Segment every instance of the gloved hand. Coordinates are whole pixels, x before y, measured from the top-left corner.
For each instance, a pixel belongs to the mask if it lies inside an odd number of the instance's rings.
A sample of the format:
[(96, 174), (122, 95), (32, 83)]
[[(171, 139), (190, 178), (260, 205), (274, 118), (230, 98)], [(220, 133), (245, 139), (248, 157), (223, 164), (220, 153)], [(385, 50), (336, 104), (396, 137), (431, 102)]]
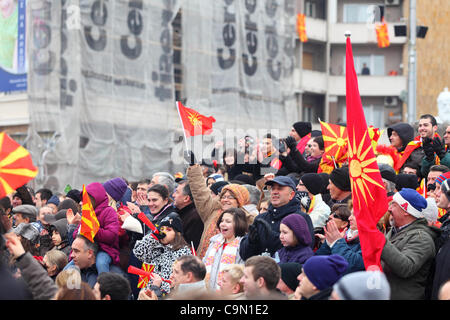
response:
[(441, 159), (445, 156), (446, 152), (445, 147), (445, 143), (438, 138), (440, 137), (435, 137), (432, 141), (431, 145), (433, 150), (440, 159)]
[(184, 151), (183, 155), (185, 160), (188, 164), (192, 166), (193, 165), (197, 163), (194, 153), (190, 150), (186, 150), (188, 151)]
[(253, 224), (249, 226), (248, 238), (250, 243), (255, 244), (259, 242), (259, 236), (257, 228), (258, 227), (254, 224)]
[(422, 139), (422, 145), (425, 155), (426, 159), (428, 162), (432, 162), (434, 159), (434, 151), (432, 143), (432, 139), (431, 139), (427, 137)]
[(286, 145), (289, 149), (293, 150), (297, 146), (297, 142), (295, 140), (292, 136), (288, 136), (285, 140)]

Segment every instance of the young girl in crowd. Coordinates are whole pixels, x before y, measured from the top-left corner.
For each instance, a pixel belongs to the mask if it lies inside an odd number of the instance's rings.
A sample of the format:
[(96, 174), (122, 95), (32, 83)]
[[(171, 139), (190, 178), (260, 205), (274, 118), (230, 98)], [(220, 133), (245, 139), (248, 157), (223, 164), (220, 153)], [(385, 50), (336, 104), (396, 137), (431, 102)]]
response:
[(314, 254), (310, 246), (312, 240), (311, 237), (306, 220), (300, 214), (291, 214), (282, 219), (280, 226), (280, 240), (283, 246), (283, 247), (276, 252), (278, 263), (294, 262), (302, 264)]
[[(159, 223), (159, 234), (149, 233), (141, 240), (137, 241), (134, 247), (133, 252), (136, 258), (143, 262), (154, 266), (153, 272), (162, 278), (168, 280), (172, 272), (172, 266), (176, 259), (185, 255), (191, 255), (191, 251), (184, 239), (182, 235), (182, 222), (179, 216), (174, 212), (172, 212)], [(167, 294), (170, 292), (170, 283), (163, 281), (161, 284), (161, 294)], [(148, 288), (152, 285), (152, 280), (149, 281)], [(158, 241), (152, 236), (155, 235), (160, 239)]]
[(217, 227), (221, 232), (210, 239), (210, 244), (203, 260), (205, 264), (207, 272), (206, 278), (205, 280), (210, 289), (216, 290), (220, 288), (219, 285), (221, 283), (224, 269), (231, 264), (240, 264), (244, 263), (239, 254), (239, 247), (242, 237), (246, 234), (248, 227), (245, 212), (239, 208), (230, 208), (224, 211), (223, 211), (218, 220)]

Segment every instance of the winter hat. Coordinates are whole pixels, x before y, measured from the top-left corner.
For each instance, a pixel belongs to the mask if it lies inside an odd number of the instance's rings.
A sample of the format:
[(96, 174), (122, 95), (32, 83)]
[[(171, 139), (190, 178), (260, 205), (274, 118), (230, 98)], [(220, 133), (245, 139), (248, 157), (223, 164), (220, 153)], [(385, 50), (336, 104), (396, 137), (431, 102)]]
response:
[(401, 173), (396, 176), (395, 187), (398, 191), (402, 190), (404, 188), (416, 189), (419, 187), (418, 178), (416, 175), (409, 174), (405, 174)]
[(440, 185), (447, 179), (450, 179), (450, 171), (445, 173), (444, 173), (439, 176), (436, 180), (436, 183)]
[(315, 137), (322, 136), (322, 132), (319, 130), (312, 130), (311, 133), (311, 138)]
[(181, 233), (183, 232), (183, 228), (181, 219), (177, 213), (173, 212), (171, 212), (171, 213), (164, 218), (163, 218), (159, 224), (159, 229), (163, 226), (171, 227), (172, 228), (177, 231)]
[(103, 183), (103, 187), (104, 187), (106, 192), (117, 202), (121, 200), (127, 188), (127, 185), (125, 181), (121, 178), (117, 177), (107, 181), (107, 182)]
[(322, 181), (322, 188), (320, 193), (323, 194), (328, 193), (327, 187), (329, 184), (329, 174), (324, 172), (320, 172), (322, 173), (318, 173), (318, 174)]
[(220, 181), (211, 185), (210, 188), (214, 193), (214, 194), (218, 195), (221, 191), (224, 186), (229, 184), (229, 182), (225, 181)]
[(301, 272), (302, 268), (301, 264), (297, 263), (290, 262), (286, 263), (283, 263), (279, 264), (281, 271), (281, 278), (286, 285), (292, 290), (295, 291), (298, 285), (299, 285), (299, 281), (297, 278)]
[[(444, 193), (449, 201), (450, 201), (450, 182), (448, 178), (441, 183), (441, 193)], [(14, 209), (13, 210), (14, 212)]]
[(426, 208), (423, 210), (423, 214), (427, 221), (431, 223), (435, 223), (437, 221), (438, 217), (438, 208), (435, 199), (431, 197), (427, 198), (426, 199), (427, 203), (428, 203)]
[(233, 180), (235, 180), (243, 182), (244, 184), (255, 185), (253, 178), (246, 174), (238, 174), (240, 175), (236, 175)]
[(378, 164), (381, 176), (383, 178), (394, 183), (396, 182), (396, 173), (392, 166), (382, 163), (383, 164)]
[(60, 219), (51, 223), (50, 223), (52, 227), (53, 228), (57, 230), (61, 237), (62, 241), (67, 241), (68, 239), (68, 235), (67, 226), (68, 224), (67, 219), (63, 218), (64, 219)]
[(53, 205), (57, 206), (61, 203), (60, 202), (59, 198), (55, 195), (53, 195), (47, 202), (47, 204), (55, 204)]
[(427, 208), (428, 204), (424, 197), (419, 194), (416, 190), (408, 188), (403, 188), (402, 190), (394, 194), (393, 201), (400, 205), (407, 213), (417, 218), (424, 218), (424, 209)]
[(38, 213), (38, 209), (34, 206), (33, 205), (25, 204), (26, 205), (21, 205), (17, 206), (12, 209), (12, 213), (18, 213), (25, 217), (29, 218), (30, 220), (30, 222), (32, 222), (36, 221)]
[(341, 190), (344, 191), (351, 191), (350, 179), (349, 174), (349, 170), (347, 166), (342, 166), (344, 167), (337, 168), (332, 171), (329, 178), (333, 183), (337, 187)]
[(285, 176), (276, 176), (275, 178), (266, 182), (265, 184), (268, 185), (278, 184), (282, 186), (288, 186), (295, 191), (296, 191), (296, 185), (291, 177)]
[(78, 204), (80, 201), (81, 203), (81, 191), (76, 189), (73, 189), (69, 191), (66, 196), (71, 199), (72, 199)]
[(342, 256), (335, 254), (325, 256), (313, 256), (306, 261), (303, 266), (303, 271), (309, 280), (318, 290), (322, 290), (333, 286), (342, 276), (347, 269), (348, 263)]
[(312, 241), (310, 232), (306, 220), (299, 214), (296, 213), (285, 216), (280, 222), (285, 225), (292, 230), (299, 243), (309, 247)]
[(306, 173), (301, 177), (301, 181), (304, 185), (308, 191), (314, 195), (320, 194), (323, 188), (322, 182), (323, 182), (322, 178), (316, 173)]
[(211, 178), (217, 182), (220, 181), (224, 181), (224, 177), (222, 175), (218, 174), (212, 174), (207, 177), (210, 178)]
[(250, 196), (248, 190), (243, 186), (236, 184), (228, 184), (223, 187), (220, 193), (220, 198), (227, 191), (229, 191), (233, 194), (236, 199), (238, 203), (238, 207), (241, 207), (250, 203)]
[(26, 239), (30, 241), (34, 244), (38, 244), (39, 240), (40, 233), (38, 229), (30, 223), (21, 223), (13, 230), (16, 234), (21, 236)]
[[(47, 223), (52, 224), (52, 223), (62, 219), (66, 219), (66, 215), (67, 209), (61, 209), (63, 210), (59, 210), (56, 214), (46, 214), (44, 215), (44, 219)], [(77, 212), (73, 211), (74, 214), (77, 214), (75, 213)]]
[(333, 290), (337, 293), (341, 300), (390, 300), (390, 286), (384, 273), (377, 271), (361, 271), (348, 274), (344, 276), (333, 286)]
[(302, 138), (308, 134), (311, 133), (312, 127), (310, 122), (297, 122), (293, 124), (293, 126), (294, 130), (298, 133), (301, 138)]

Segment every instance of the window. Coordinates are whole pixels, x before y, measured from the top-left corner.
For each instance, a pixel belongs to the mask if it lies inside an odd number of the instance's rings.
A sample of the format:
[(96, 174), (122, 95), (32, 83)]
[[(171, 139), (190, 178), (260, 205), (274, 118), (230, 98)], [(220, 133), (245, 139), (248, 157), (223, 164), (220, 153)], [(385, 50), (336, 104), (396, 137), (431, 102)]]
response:
[(383, 13), (385, 7), (372, 4), (344, 4), (343, 9), (343, 23), (373, 23), (377, 21), (381, 21), (381, 16)]
[(306, 1), (305, 4), (305, 15), (309, 17), (316, 18), (316, 3), (314, 2)]
[[(361, 75), (364, 65), (369, 69), (369, 75), (382, 76), (386, 74), (385, 69), (385, 55), (354, 55), (355, 70), (358, 75)], [(344, 58), (343, 69), (343, 73), (345, 76), (345, 55)]]

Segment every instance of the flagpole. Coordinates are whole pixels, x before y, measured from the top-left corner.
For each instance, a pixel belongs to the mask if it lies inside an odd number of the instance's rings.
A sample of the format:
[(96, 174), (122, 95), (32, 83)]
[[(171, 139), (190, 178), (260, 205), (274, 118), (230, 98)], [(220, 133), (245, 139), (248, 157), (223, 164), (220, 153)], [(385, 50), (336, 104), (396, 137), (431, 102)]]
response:
[(176, 101), (176, 105), (180, 121), (182, 126), (184, 138), (185, 143), (186, 151), (189, 151), (189, 147), (188, 146), (186, 134), (184, 128), (184, 127), (181, 116), (179, 108), (179, 104), (181, 103), (180, 101)]

